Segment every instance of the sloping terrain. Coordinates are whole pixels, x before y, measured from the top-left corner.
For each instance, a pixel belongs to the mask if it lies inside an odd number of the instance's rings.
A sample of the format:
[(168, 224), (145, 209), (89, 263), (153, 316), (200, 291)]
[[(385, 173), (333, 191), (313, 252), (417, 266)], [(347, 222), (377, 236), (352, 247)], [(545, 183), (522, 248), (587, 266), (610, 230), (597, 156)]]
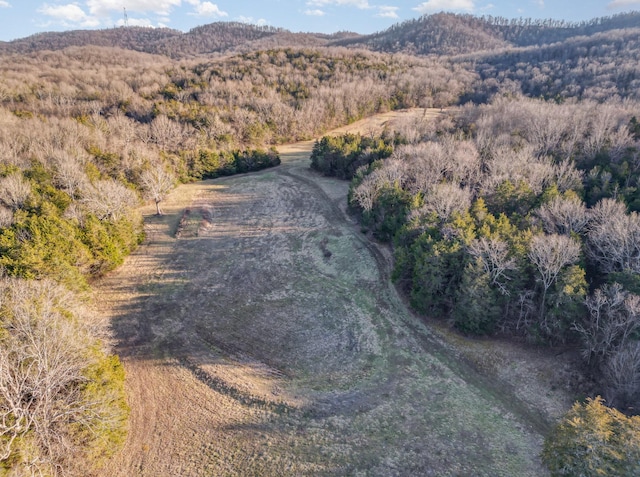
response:
[(395, 25), (386, 30), (362, 37), (339, 40), (333, 44), (345, 46), (353, 46), (387, 52), (399, 52), (423, 55), (454, 55), (493, 51), (500, 52), (506, 48), (542, 46), (600, 33), (606, 33), (637, 27), (640, 20), (640, 12), (630, 12), (609, 17), (597, 18), (587, 22), (575, 23), (551, 20), (515, 19), (443, 13), (427, 15)]
[(68, 47), (89, 45), (120, 48), (168, 56), (176, 59), (205, 55), (246, 52), (266, 49), (296, 47), (344, 46), (383, 52), (423, 55), (454, 55), (493, 51), (498, 52), (508, 48), (543, 46), (600, 33), (606, 33), (639, 27), (640, 12), (630, 12), (579, 23), (550, 20), (512, 19), (443, 13), (428, 15), (396, 24), (385, 30), (368, 35), (362, 35), (351, 32), (337, 32), (333, 34), (307, 33), (295, 33), (285, 29), (268, 26), (259, 26), (235, 22), (216, 22), (196, 27), (185, 33), (166, 28), (124, 27), (99, 30), (79, 30), (63, 32), (45, 32), (9, 42), (0, 42), (0, 52), (23, 54), (46, 50), (60, 50)]
[[(112, 320), (117, 346), (127, 372), (127, 387), (132, 412), (129, 437), (124, 449), (105, 467), (104, 476), (300, 475), (447, 476), (545, 476), (537, 458), (548, 420), (518, 396), (514, 389), (479, 374), (407, 310), (389, 280), (389, 261), (384, 252), (363, 236), (345, 210), (347, 183), (320, 177), (307, 168), (312, 141), (281, 148), (283, 165), (268, 171), (181, 186), (164, 205), (166, 216), (146, 218), (147, 240), (124, 265), (95, 286), (98, 308)], [(377, 129), (397, 113), (389, 114), (349, 128), (366, 132)]]
[(185, 33), (167, 28), (126, 27), (98, 30), (80, 30), (61, 32), (51, 32), (41, 33), (9, 42), (0, 42), (0, 52), (23, 54), (49, 50), (60, 50), (74, 46), (90, 46), (113, 47), (136, 51), (163, 55), (174, 58), (183, 58), (204, 55), (251, 51), (270, 48), (326, 46), (332, 41), (361, 35), (344, 32), (331, 35), (312, 33), (294, 33), (282, 28), (265, 27), (235, 22), (216, 22), (194, 28)]

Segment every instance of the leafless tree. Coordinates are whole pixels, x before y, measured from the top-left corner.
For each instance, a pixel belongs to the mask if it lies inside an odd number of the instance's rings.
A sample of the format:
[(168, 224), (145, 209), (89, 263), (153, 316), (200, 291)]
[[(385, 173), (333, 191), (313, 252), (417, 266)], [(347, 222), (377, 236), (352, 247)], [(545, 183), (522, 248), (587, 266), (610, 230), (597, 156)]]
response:
[[(0, 462), (12, 456), (18, 458), (14, 470), (30, 475), (64, 475), (65, 471), (79, 455), (77, 451), (80, 444), (74, 434), (81, 429), (89, 430), (110, 418), (108, 396), (90, 396), (82, 391), (87, 379), (84, 371), (95, 361), (97, 354), (89, 348), (96, 345), (96, 333), (104, 336), (104, 325), (87, 317), (74, 316), (73, 297), (59, 286), (47, 281), (24, 281), (2, 279), (0, 288)], [(20, 445), (19, 455), (14, 454)]]
[(514, 184), (525, 182), (534, 192), (539, 193), (554, 180), (554, 169), (552, 161), (547, 157), (540, 157), (536, 155), (532, 146), (526, 145), (514, 150), (512, 146), (502, 146), (491, 150), (491, 157), (487, 160), (485, 165), (487, 172), (484, 178), (483, 191), (490, 193), (500, 184), (507, 180)]
[(101, 220), (111, 220), (116, 221), (125, 216), (127, 212), (137, 204), (137, 198), (135, 193), (120, 183), (112, 179), (98, 180), (83, 189), (80, 201), (88, 210)]
[(565, 192), (569, 190), (577, 190), (583, 185), (583, 173), (577, 169), (573, 161), (569, 159), (564, 159), (553, 164), (552, 169), (553, 167), (552, 176), (555, 184), (560, 192)]
[(557, 196), (547, 203), (543, 205), (536, 211), (536, 215), (540, 218), (545, 232), (552, 234), (561, 234), (568, 235), (582, 232), (588, 223), (588, 216), (586, 207), (580, 198), (576, 196), (571, 196), (567, 198), (561, 196)]
[(182, 138), (182, 129), (179, 123), (173, 121), (163, 114), (154, 119), (150, 126), (151, 135), (158, 146), (159, 147), (164, 150), (177, 150), (177, 146)]
[(450, 165), (449, 170), (445, 171), (448, 180), (471, 190), (476, 188), (480, 181), (481, 173), (481, 163), (480, 156), (474, 142), (470, 140), (462, 140), (452, 135), (446, 135), (441, 140), (444, 147), (447, 160)]
[(625, 342), (621, 347), (617, 348), (613, 354), (607, 358), (602, 368), (603, 377), (607, 386), (606, 397), (609, 402), (627, 406), (636, 404), (640, 390), (640, 341)]
[(573, 263), (578, 259), (580, 251), (580, 245), (572, 238), (565, 235), (538, 235), (533, 238), (530, 244), (528, 256), (532, 263), (536, 266), (543, 289), (540, 311), (540, 326), (544, 329), (550, 329), (545, 320), (545, 313), (546, 297), (549, 289), (556, 281), (559, 274), (564, 267)]
[(4, 228), (9, 227), (12, 225), (14, 220), (13, 215), (13, 211), (3, 206), (0, 206), (0, 228)]
[(64, 151), (59, 151), (53, 156), (54, 170), (54, 179), (57, 185), (67, 192), (72, 197), (76, 197), (80, 190), (87, 186), (88, 178), (84, 172), (84, 168), (81, 162), (70, 154)]
[(629, 270), (640, 273), (640, 216), (634, 212), (627, 214), (625, 204), (608, 198), (600, 201), (590, 210), (587, 238), (588, 251), (590, 256), (597, 262), (602, 271), (606, 273)]
[(380, 187), (385, 186), (394, 186), (401, 187), (404, 185), (407, 175), (406, 170), (407, 168), (405, 162), (395, 157), (390, 157), (385, 163), (383, 167), (375, 170), (372, 174), (376, 179)]
[(29, 198), (31, 194), (31, 187), (28, 181), (24, 180), (21, 173), (14, 173), (0, 179), (0, 202), (10, 209), (14, 211), (22, 207)]
[(597, 290), (590, 296), (585, 301), (589, 314), (583, 322), (574, 324), (573, 328), (580, 334), (583, 345), (583, 355), (587, 361), (594, 359), (600, 362), (604, 362), (619, 348), (625, 345), (636, 331), (640, 329), (640, 297), (626, 291), (620, 284), (615, 283), (610, 285), (605, 285)]
[(465, 212), (470, 208), (472, 195), (468, 189), (464, 189), (452, 183), (441, 183), (433, 186), (426, 194), (424, 198), (424, 204), (418, 212), (421, 215), (432, 213), (434, 212), (442, 222), (447, 221), (454, 212)]
[(480, 260), (486, 273), (489, 275), (492, 285), (497, 287), (500, 292), (505, 296), (510, 294), (506, 283), (512, 279), (508, 276), (508, 272), (516, 269), (517, 267), (514, 259), (510, 257), (508, 247), (506, 243), (498, 239), (483, 238), (473, 240), (468, 248), (470, 255)]
[(406, 178), (406, 164), (397, 156), (391, 156), (381, 168), (375, 170), (364, 178), (362, 182), (354, 189), (352, 196), (352, 200), (356, 201), (366, 212), (371, 211), (380, 192), (385, 187), (402, 187)]
[(352, 200), (356, 201), (361, 208), (366, 212), (370, 212), (372, 210), (379, 193), (379, 188), (378, 183), (375, 177), (371, 175), (367, 175), (363, 180), (353, 191)]
[(604, 149), (611, 144), (611, 137), (618, 129), (620, 125), (620, 118), (617, 111), (618, 107), (614, 102), (607, 102), (604, 104), (592, 104), (590, 112), (590, 119), (588, 133), (583, 146), (583, 152), (587, 157), (592, 158)]
[(167, 194), (171, 191), (175, 184), (175, 176), (171, 173), (161, 164), (155, 164), (141, 174), (140, 183), (144, 191), (145, 197), (155, 202), (157, 215), (162, 215), (160, 204), (165, 198)]
[(394, 152), (393, 157), (406, 162), (408, 186), (409, 190), (413, 193), (421, 192), (425, 193), (435, 184), (443, 179), (445, 175), (450, 169), (451, 165), (447, 159), (446, 151), (442, 145), (436, 142), (429, 142), (398, 147)]

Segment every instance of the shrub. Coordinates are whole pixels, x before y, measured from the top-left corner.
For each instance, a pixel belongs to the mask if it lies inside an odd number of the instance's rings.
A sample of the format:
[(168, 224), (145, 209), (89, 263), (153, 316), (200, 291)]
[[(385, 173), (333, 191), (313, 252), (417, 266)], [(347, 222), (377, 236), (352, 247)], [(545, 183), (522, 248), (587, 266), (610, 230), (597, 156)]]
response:
[(601, 398), (589, 399), (583, 404), (576, 403), (545, 441), (542, 459), (550, 470), (553, 477), (567, 476), (594, 477), (606, 476), (633, 477), (640, 475), (640, 417), (636, 416), (629, 418), (615, 409), (605, 406)]

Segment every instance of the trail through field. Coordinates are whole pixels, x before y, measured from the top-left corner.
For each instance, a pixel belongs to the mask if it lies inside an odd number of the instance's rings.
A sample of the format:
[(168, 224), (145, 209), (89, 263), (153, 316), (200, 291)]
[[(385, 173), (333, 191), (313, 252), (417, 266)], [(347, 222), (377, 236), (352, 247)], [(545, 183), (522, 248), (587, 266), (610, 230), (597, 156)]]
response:
[[(271, 170), (180, 186), (164, 204), (165, 216), (154, 217), (150, 208), (145, 220), (147, 240), (122, 266), (95, 286), (98, 308), (111, 319), (117, 345), (127, 373), (127, 391), (131, 409), (130, 430), (124, 449), (106, 464), (103, 476), (448, 476), (546, 476), (538, 458), (547, 421), (512, 387), (477, 371), (408, 310), (389, 280), (391, 263), (388, 250), (369, 241), (346, 211), (347, 182), (322, 177), (308, 168), (312, 141), (280, 147), (283, 164)], [(366, 133), (378, 130), (401, 113), (391, 113), (349, 126), (348, 130)], [(437, 111), (404, 113), (434, 116)]]

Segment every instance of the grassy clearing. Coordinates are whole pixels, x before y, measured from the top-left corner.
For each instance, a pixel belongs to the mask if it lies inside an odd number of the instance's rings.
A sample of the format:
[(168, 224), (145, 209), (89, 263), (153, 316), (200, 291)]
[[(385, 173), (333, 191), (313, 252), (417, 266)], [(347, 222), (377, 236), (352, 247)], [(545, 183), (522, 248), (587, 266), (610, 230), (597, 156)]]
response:
[(317, 177), (306, 166), (310, 144), (283, 155), (285, 163), (275, 170), (180, 187), (165, 206), (168, 216), (147, 218), (148, 241), (122, 268), (102, 282), (98, 290), (105, 310), (109, 310), (128, 374), (128, 389), (132, 410), (131, 434), (124, 451), (110, 463), (104, 475), (259, 476), (284, 475), (402, 476), (545, 476), (538, 459), (542, 437), (518, 406), (506, 405), (512, 397), (496, 398), (508, 388), (487, 380), (455, 362), (456, 355), (406, 309), (388, 281), (388, 263), (341, 210), (346, 194), (346, 184)]

